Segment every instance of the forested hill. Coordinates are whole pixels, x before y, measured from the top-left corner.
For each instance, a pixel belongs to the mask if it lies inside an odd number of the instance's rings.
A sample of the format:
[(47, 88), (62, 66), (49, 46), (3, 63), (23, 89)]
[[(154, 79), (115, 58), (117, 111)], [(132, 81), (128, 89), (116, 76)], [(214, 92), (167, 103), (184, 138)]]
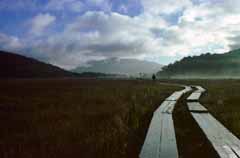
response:
[(27, 57), (17, 54), (0, 50), (0, 79), (5, 78), (56, 78), (75, 77), (92, 78), (105, 77), (112, 78), (123, 77), (127, 77), (125, 76), (121, 76), (114, 74), (108, 74), (91, 72), (75, 73), (68, 71), (53, 65), (45, 63), (41, 61), (31, 58)]
[(211, 54), (209, 53), (198, 56), (188, 57), (186, 57), (181, 60), (169, 65), (162, 68), (162, 69), (163, 70), (158, 72), (158, 77), (163, 78), (240, 78), (240, 49), (223, 54)]
[(44, 63), (35, 59), (16, 54), (4, 51), (0, 51), (0, 78), (39, 78), (66, 77), (72, 77), (78, 75), (71, 72), (62, 69), (53, 65)]

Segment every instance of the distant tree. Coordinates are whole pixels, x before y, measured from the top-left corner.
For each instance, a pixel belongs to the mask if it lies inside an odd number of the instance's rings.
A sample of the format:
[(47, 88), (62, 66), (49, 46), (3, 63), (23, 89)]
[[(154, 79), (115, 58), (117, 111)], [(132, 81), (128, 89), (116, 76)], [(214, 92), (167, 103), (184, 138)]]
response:
[(154, 73), (152, 76), (152, 80), (156, 80), (156, 75)]

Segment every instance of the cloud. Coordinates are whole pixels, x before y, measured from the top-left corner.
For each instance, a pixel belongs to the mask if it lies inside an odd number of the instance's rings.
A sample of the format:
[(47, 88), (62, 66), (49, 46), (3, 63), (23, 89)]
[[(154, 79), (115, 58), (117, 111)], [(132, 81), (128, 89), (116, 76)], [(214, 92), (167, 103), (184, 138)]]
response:
[(19, 38), (13, 36), (9, 36), (5, 34), (1, 33), (0, 34), (0, 48), (4, 50), (14, 51), (18, 51), (22, 49), (23, 47), (24, 49), (24, 46), (19, 39)]
[(99, 59), (111, 57), (136, 57), (141, 55), (149, 51), (156, 53), (158, 48), (157, 43), (153, 38), (154, 34), (148, 29), (154, 26), (158, 28), (164, 28), (167, 24), (163, 19), (159, 18), (156, 22), (153, 17), (151, 18), (145, 15), (142, 17), (131, 17), (123, 15), (116, 13), (107, 14), (103, 12), (88, 12), (78, 17), (71, 23), (66, 26), (63, 32), (55, 35), (50, 36), (46, 39), (40, 41), (33, 46), (33, 50), (40, 52), (45, 52), (43, 55), (47, 56), (47, 60), (58, 65), (63, 65), (63, 60), (74, 56), (78, 57), (78, 61), (75, 57), (75, 62), (68, 61), (73, 65), (66, 67), (70, 68), (74, 67), (86, 61), (83, 59), (99, 58)]
[(49, 14), (48, 13), (44, 14), (41, 13), (31, 19), (30, 24), (31, 26), (30, 30), (30, 34), (32, 34), (38, 36), (42, 35), (46, 28), (50, 26), (56, 19), (56, 17)]
[[(168, 57), (173, 58), (204, 53), (209, 51), (215, 53), (222, 53), (239, 46), (240, 28), (240, 10), (239, 12), (240, 2), (237, 0), (231, 0), (227, 1), (221, 0), (196, 0), (192, 1), (188, 0), (142, 0), (141, 3), (144, 10), (139, 12), (140, 7), (136, 7), (136, 14), (131, 4), (136, 4), (136, 0), (129, 1), (129, 3), (116, 3), (116, 1), (104, 0), (87, 0), (83, 1), (73, 0), (50, 0), (47, 4), (44, 9), (50, 13), (39, 14), (31, 19), (30, 26), (30, 32), (33, 37), (28, 39), (29, 36), (20, 39), (16, 38), (14, 44), (14, 37), (8, 36), (1, 37), (0, 46), (7, 42), (6, 47), (13, 47), (17, 45), (21, 46), (24, 45), (24, 50), (27, 50), (35, 56), (49, 62), (69, 69), (82, 64), (90, 60), (102, 59), (115, 57), (120, 58), (125, 58), (152, 59), (161, 62)], [(74, 16), (64, 22), (62, 28), (57, 31), (47, 31), (54, 22), (54, 26), (58, 26), (62, 21), (56, 20), (59, 11)], [(29, 43), (27, 45), (21, 43)]]
[[(223, 51), (227, 51), (231, 49), (232, 42), (230, 37), (234, 37), (237, 35), (235, 31), (239, 31), (239, 27), (237, 27), (240, 23), (240, 12), (232, 12), (228, 11), (227, 6), (226, 8), (225, 2), (214, 5), (208, 2), (209, 3), (203, 3), (197, 6), (194, 6), (185, 10), (183, 15), (180, 19), (178, 26), (185, 31), (183, 35), (184, 41), (187, 42), (191, 40), (194, 41), (189, 47), (191, 49), (198, 47), (202, 47), (203, 50), (208, 47), (212, 45), (221, 45)], [(218, 52), (218, 49), (214, 50), (214, 49), (209, 51)]]
[(192, 5), (192, 4), (191, 0), (163, 0), (165, 1), (159, 0), (142, 0), (142, 2), (145, 12), (146, 12), (157, 15), (160, 14), (170, 14), (176, 12)]

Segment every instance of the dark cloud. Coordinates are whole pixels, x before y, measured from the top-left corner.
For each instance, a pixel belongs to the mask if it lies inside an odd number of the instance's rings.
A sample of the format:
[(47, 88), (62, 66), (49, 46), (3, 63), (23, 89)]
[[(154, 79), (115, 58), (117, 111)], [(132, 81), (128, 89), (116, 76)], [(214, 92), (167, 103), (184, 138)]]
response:
[(165, 46), (167, 46), (175, 44), (180, 44), (184, 42), (181, 38), (181, 37), (175, 30), (167, 29), (152, 28), (151, 31), (154, 35), (156, 38), (160, 38), (163, 39), (162, 44)]
[(235, 35), (237, 36), (231, 37), (229, 38), (230, 42), (229, 46), (231, 50), (239, 49), (240, 47), (240, 35)]

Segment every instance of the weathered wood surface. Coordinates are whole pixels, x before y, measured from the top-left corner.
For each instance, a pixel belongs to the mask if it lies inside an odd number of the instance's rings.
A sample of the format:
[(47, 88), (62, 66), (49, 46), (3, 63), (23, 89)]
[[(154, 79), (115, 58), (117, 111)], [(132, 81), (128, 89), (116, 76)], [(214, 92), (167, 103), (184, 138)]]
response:
[(182, 95), (192, 90), (193, 89), (189, 86), (185, 86), (185, 89), (181, 90), (182, 91), (177, 91), (175, 92), (166, 99), (168, 101), (176, 101), (181, 98)]
[(156, 114), (167, 113), (171, 114), (173, 111), (174, 107), (176, 103), (176, 101), (164, 101), (154, 113), (154, 116)]
[(148, 130), (147, 135), (140, 154), (140, 158), (162, 158), (166, 157), (173, 158), (178, 158), (178, 154), (174, 127), (172, 116), (172, 114), (176, 101), (164, 101), (156, 111), (155, 111)]
[(196, 90), (186, 99), (189, 101), (194, 101), (199, 100), (203, 92), (204, 93), (206, 90), (200, 86), (193, 86), (198, 90)]
[(194, 112), (208, 112), (208, 110), (198, 102), (189, 102), (187, 103), (189, 111)]
[(202, 93), (197, 93), (193, 92), (187, 99), (189, 101), (195, 101), (200, 99)]
[(191, 112), (192, 115), (211, 143), (221, 158), (239, 158), (240, 156), (240, 140), (235, 136), (209, 113), (197, 113)]
[(192, 90), (193, 89), (189, 86), (185, 86), (185, 89), (181, 91), (184, 93), (186, 93)]
[(162, 134), (161, 137), (161, 144), (159, 158), (178, 158), (178, 153), (176, 139), (174, 125), (172, 115), (167, 114), (163, 114)]
[(148, 130), (147, 135), (146, 137), (139, 156), (141, 158), (178, 158), (178, 153), (176, 139), (173, 120), (172, 115), (175, 105), (178, 99), (185, 93), (191, 90), (191, 88), (186, 86), (184, 90), (175, 92), (162, 103), (159, 108), (155, 111)]
[(141, 158), (158, 158), (159, 156), (160, 150), (161, 134), (162, 128), (162, 124), (163, 120), (161, 116), (155, 115), (154, 115), (151, 121), (146, 137), (143, 145), (142, 148), (141, 152), (139, 156)]
[[(197, 89), (197, 91), (202, 93), (206, 91), (203, 87), (199, 86), (195, 86)], [(195, 92), (196, 92), (196, 91), (195, 90)]]
[(178, 153), (176, 141), (174, 126), (173, 122), (172, 115), (166, 113), (163, 113), (159, 114), (154, 114), (144, 143), (140, 154), (140, 158), (178, 158)]
[(175, 92), (165, 100), (169, 101), (175, 101), (179, 99), (184, 93), (181, 91), (177, 91)]

